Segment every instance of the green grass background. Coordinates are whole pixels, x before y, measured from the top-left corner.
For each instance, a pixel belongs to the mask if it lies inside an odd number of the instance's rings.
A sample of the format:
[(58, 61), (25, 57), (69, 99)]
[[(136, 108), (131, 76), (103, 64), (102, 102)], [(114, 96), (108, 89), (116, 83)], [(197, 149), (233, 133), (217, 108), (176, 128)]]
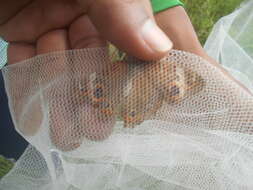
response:
[(211, 31), (213, 26), (221, 17), (229, 14), (243, 2), (243, 0), (181, 0), (185, 3), (185, 7), (190, 17), (198, 36), (202, 45), (204, 45), (205, 42), (208, 36)]
[(11, 161), (5, 159), (4, 157), (0, 156), (0, 178), (6, 174), (7, 174), (8, 171), (12, 168), (13, 164)]
[[(238, 7), (243, 0), (183, 0), (184, 4), (185, 2), (185, 7), (191, 19), (200, 40), (202, 44), (204, 44), (213, 26), (217, 21), (221, 17), (230, 13), (237, 7)], [(0, 178), (6, 174), (12, 167), (13, 163), (7, 160), (0, 156)]]

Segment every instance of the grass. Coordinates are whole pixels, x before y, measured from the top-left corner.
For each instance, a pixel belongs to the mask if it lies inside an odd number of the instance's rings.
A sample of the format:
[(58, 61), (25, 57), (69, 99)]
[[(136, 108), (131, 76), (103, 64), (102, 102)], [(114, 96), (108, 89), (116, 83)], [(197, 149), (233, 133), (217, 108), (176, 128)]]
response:
[(0, 179), (6, 174), (7, 174), (9, 170), (13, 167), (13, 163), (10, 161), (1, 156), (0, 157)]
[[(221, 17), (230, 13), (237, 7), (238, 7), (243, 0), (190, 0), (183, 0), (185, 4), (185, 7), (191, 19), (199, 38), (202, 44), (204, 44), (213, 26), (217, 21)], [(12, 168), (13, 164), (12, 162), (7, 160), (0, 156), (0, 178), (3, 176)]]
[(198, 36), (202, 45), (204, 45), (205, 42), (208, 36), (211, 31), (214, 24), (222, 17), (229, 14), (230, 13), (244, 1), (245, 0), (181, 0), (185, 3), (185, 7), (190, 17)]

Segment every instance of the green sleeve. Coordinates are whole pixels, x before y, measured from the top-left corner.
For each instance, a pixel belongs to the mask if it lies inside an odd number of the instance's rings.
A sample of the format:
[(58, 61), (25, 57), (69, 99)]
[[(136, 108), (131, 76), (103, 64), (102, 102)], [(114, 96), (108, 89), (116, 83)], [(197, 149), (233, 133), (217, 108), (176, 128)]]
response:
[(179, 6), (183, 6), (183, 3), (179, 0), (151, 0), (151, 2), (153, 10), (154, 13), (158, 13), (159, 12), (167, 9), (172, 7)]

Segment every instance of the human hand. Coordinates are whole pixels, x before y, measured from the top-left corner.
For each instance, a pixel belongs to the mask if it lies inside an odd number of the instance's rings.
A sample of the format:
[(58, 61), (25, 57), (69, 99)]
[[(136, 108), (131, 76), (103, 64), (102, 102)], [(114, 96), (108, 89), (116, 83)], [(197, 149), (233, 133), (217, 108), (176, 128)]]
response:
[[(56, 0), (52, 1), (46, 0), (39, 0), (33, 1), (24, 0), (16, 2), (12, 1), (5, 2), (4, 6), (1, 6), (0, 15), (1, 26), (0, 27), (0, 36), (10, 43), (9, 54), (9, 63), (19, 61), (22, 57), (16, 58), (12, 54), (16, 55), (18, 51), (20, 56), (24, 56), (23, 59), (30, 57), (35, 54), (45, 53), (52, 50), (72, 49), (88, 47), (103, 46), (106, 40), (110, 41), (120, 49), (131, 55), (144, 59), (158, 59), (165, 55), (171, 48), (172, 44), (166, 35), (156, 26), (149, 1), (145, 0), (140, 1), (116, 0), (107, 1), (97, 0), (93, 1), (89, 0)], [(53, 44), (58, 47), (52, 48)]]
[[(52, 1), (46, 0), (39, 0), (35, 1), (20, 1), (14, 5), (6, 3), (4, 9), (0, 11), (0, 20), (2, 24), (0, 27), (0, 34), (6, 41), (10, 42), (8, 50), (8, 63), (12, 64), (30, 58), (36, 55), (46, 53), (63, 50), (105, 46), (107, 39), (120, 49), (133, 56), (143, 59), (149, 60), (158, 59), (165, 55), (171, 48), (172, 44), (168, 36), (170, 36), (175, 48), (195, 53), (201, 56), (205, 55), (186, 14), (182, 7), (176, 7), (160, 13), (153, 17), (152, 11), (148, 0), (136, 1), (138, 0), (126, 1), (121, 1), (111, 0), (110, 2), (101, 0), (93, 1), (83, 0), (83, 1), (59, 0)], [(55, 142), (61, 149), (68, 150), (80, 145), (78, 144), (66, 148), (66, 143), (70, 141), (69, 137), (61, 140), (57, 136)], [(155, 20), (167, 35), (167, 36), (156, 26)], [(56, 125), (55, 125), (55, 130), (65, 132)], [(54, 120), (58, 122), (65, 118), (60, 117)], [(111, 119), (108, 123), (114, 123)], [(72, 137), (76, 135), (71, 134)], [(39, 124), (35, 122), (35, 125)]]

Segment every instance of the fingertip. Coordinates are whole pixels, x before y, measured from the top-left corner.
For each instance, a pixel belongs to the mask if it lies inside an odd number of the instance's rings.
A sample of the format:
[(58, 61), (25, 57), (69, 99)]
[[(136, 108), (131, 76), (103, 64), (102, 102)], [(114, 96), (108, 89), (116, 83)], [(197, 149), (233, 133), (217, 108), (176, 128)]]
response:
[(68, 50), (70, 47), (67, 32), (65, 29), (61, 29), (57, 30), (51, 31), (43, 35), (37, 40), (36, 53), (38, 54), (42, 54), (59, 51), (66, 50)]
[(144, 60), (156, 60), (161, 58), (167, 54), (172, 48), (172, 43), (166, 35), (157, 25), (147, 9), (148, 6), (144, 6), (150, 2), (148, 1), (141, 1), (137, 0), (127, 1), (119, 1), (113, 0), (109, 2), (107, 1), (99, 1), (93, 4), (88, 13), (91, 20), (103, 37), (109, 41), (122, 51), (123, 51), (130, 55), (138, 58)]
[(155, 52), (153, 53), (161, 54), (165, 53), (172, 49), (173, 44), (172, 43), (171, 41), (161, 29), (157, 26), (153, 20), (149, 19), (147, 20), (146, 20), (141, 29), (141, 33), (142, 37), (147, 45)]

